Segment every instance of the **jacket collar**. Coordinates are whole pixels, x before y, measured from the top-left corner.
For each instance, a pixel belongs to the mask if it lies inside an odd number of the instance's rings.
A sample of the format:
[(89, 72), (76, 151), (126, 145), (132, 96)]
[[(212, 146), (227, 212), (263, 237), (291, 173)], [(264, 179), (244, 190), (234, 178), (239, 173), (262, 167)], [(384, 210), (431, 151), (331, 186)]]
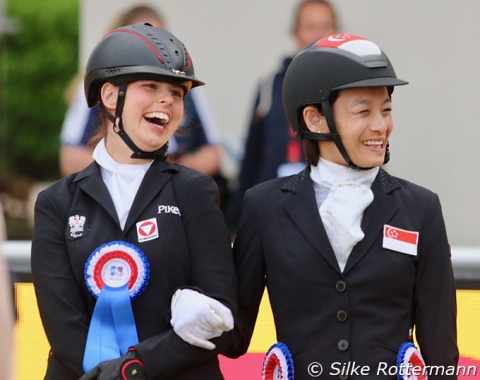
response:
[[(166, 161), (155, 160), (146, 173), (134, 200), (123, 231), (127, 232), (137, 220), (139, 216), (151, 202), (169, 180), (174, 173), (178, 172), (178, 166)], [(111, 197), (101, 175), (100, 167), (95, 161), (75, 176), (74, 181), (78, 186), (82, 190), (96, 200), (119, 225), (118, 217)]]
[[(301, 189), (308, 184), (312, 184), (310, 177), (310, 166), (308, 166), (300, 172), (295, 175), (286, 178), (286, 181), (281, 184), (281, 190), (290, 191), (295, 193), (303, 191), (299, 189)], [(397, 180), (387, 172), (384, 169), (380, 168), (379, 172), (374, 182), (380, 183), (383, 190), (387, 194), (401, 187)], [(373, 184), (371, 189), (373, 190), (375, 186)]]
[[(325, 231), (317, 206), (312, 181), (310, 177), (310, 166), (299, 173), (286, 179), (281, 186), (282, 191), (293, 193), (286, 202), (284, 207), (298, 228), (334, 269), (340, 271), (336, 258)], [(388, 195), (401, 187), (395, 178), (381, 168), (372, 185), (374, 199), (370, 205), (365, 211), (362, 221), (362, 229), (365, 233), (365, 238), (354, 247), (350, 255), (343, 273), (346, 274), (364, 256), (383, 230), (383, 226), (393, 217), (398, 207)]]

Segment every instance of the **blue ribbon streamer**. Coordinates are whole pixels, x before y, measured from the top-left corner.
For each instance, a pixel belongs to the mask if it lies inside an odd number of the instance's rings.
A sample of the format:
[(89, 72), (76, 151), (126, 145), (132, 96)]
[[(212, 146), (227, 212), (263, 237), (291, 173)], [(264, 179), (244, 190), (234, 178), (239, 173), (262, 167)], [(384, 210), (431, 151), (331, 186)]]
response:
[(115, 359), (121, 356), (127, 352), (129, 347), (138, 343), (138, 337), (129, 295), (128, 284), (115, 288), (104, 285), (98, 297), (91, 320), (89, 329), (87, 339), (83, 362), (83, 368), (85, 372), (93, 368), (101, 362), (107, 360)]

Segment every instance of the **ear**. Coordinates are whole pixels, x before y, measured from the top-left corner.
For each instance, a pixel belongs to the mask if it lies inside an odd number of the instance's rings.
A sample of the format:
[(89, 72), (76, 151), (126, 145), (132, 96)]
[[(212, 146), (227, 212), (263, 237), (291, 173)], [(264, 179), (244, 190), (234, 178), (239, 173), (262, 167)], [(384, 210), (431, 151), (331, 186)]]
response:
[(111, 110), (115, 110), (117, 102), (118, 92), (119, 87), (111, 83), (107, 82), (102, 85), (100, 96), (101, 94), (101, 99), (102, 103), (106, 108)]
[(303, 111), (303, 116), (305, 123), (307, 127), (311, 132), (318, 133), (328, 133), (328, 130), (326, 130), (326, 125), (325, 116), (321, 114), (317, 108), (312, 105), (308, 105), (310, 106), (305, 107)]

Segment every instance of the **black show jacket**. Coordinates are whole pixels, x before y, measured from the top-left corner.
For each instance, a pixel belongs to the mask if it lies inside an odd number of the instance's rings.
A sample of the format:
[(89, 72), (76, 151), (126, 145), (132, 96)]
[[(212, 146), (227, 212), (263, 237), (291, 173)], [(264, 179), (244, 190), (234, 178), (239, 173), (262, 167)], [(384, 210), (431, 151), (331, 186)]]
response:
[[(242, 324), (241, 342), (231, 356), (242, 355), (248, 348), (265, 285), (271, 302), (278, 340), (286, 344), (293, 356), (296, 380), (310, 380), (314, 377), (308, 373), (309, 368), (318, 374), (319, 367), (312, 363), (322, 364), (323, 372), (318, 378), (343, 378), (348, 374), (350, 379), (396, 379), (387, 372), (396, 362), (396, 357), (401, 344), (408, 341), (411, 329), (415, 328), (417, 341), (427, 365), (456, 366), (458, 359), (456, 336), (456, 299), (450, 255), (450, 250), (438, 195), (426, 189), (390, 175), (381, 168), (372, 186), (374, 200), (364, 212), (362, 228), (366, 236), (352, 249), (343, 274), (340, 270), (320, 217), (308, 168), (296, 175), (268, 181), (249, 190), (246, 195), (234, 246), (240, 296), (239, 302)], [(419, 233), (417, 256), (382, 248), (384, 225)], [(359, 375), (351, 370), (353, 365), (365, 367), (364, 373)], [(429, 379), (454, 378), (430, 375)]]
[[(82, 363), (88, 329), (96, 301), (87, 288), (84, 277), (85, 264), (90, 254), (101, 245), (118, 240), (129, 242), (141, 249), (148, 259), (150, 267), (150, 278), (144, 293), (131, 302), (140, 343), (135, 346), (145, 364), (148, 379), (223, 379), (218, 364), (217, 354), (230, 343), (229, 332), (215, 339), (216, 349), (211, 351), (191, 346), (176, 335), (169, 323), (171, 294), (177, 289), (183, 287), (193, 287), (222, 302), (234, 312), (236, 305), (236, 281), (230, 236), (217, 203), (218, 191), (213, 179), (197, 172), (168, 162), (154, 161), (145, 175), (134, 201), (124, 229), (120, 228), (113, 202), (102, 179), (99, 166), (95, 162), (79, 173), (63, 178), (38, 195), (35, 210), (35, 224), (32, 242), (32, 274), (41, 318), (51, 348), (45, 380), (76, 380), (83, 374)], [(158, 238), (140, 242), (136, 223), (152, 219), (157, 220)], [(73, 233), (68, 221), (71, 216), (85, 217), (81, 231)]]

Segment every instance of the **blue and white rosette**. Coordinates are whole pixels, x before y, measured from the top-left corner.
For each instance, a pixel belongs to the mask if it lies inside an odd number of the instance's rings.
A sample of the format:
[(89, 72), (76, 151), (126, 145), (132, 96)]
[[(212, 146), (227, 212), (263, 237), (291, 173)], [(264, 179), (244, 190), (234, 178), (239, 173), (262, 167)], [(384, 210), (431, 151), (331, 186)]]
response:
[(88, 290), (97, 298), (88, 333), (83, 362), (83, 368), (86, 372), (96, 366), (99, 362), (117, 358), (126, 353), (129, 347), (138, 343), (138, 339), (131, 301), (141, 295), (147, 285), (150, 273), (148, 260), (140, 249), (131, 243), (120, 241), (113, 241), (102, 245), (93, 251), (85, 264), (84, 276)]
[(420, 352), (415, 345), (411, 342), (406, 342), (401, 345), (397, 357), (397, 378), (400, 380), (427, 380), (428, 378), (425, 368), (426, 364)]
[(271, 346), (267, 352), (263, 365), (262, 376), (262, 380), (294, 380), (294, 369), (292, 357), (286, 345), (282, 342), (278, 342)]

